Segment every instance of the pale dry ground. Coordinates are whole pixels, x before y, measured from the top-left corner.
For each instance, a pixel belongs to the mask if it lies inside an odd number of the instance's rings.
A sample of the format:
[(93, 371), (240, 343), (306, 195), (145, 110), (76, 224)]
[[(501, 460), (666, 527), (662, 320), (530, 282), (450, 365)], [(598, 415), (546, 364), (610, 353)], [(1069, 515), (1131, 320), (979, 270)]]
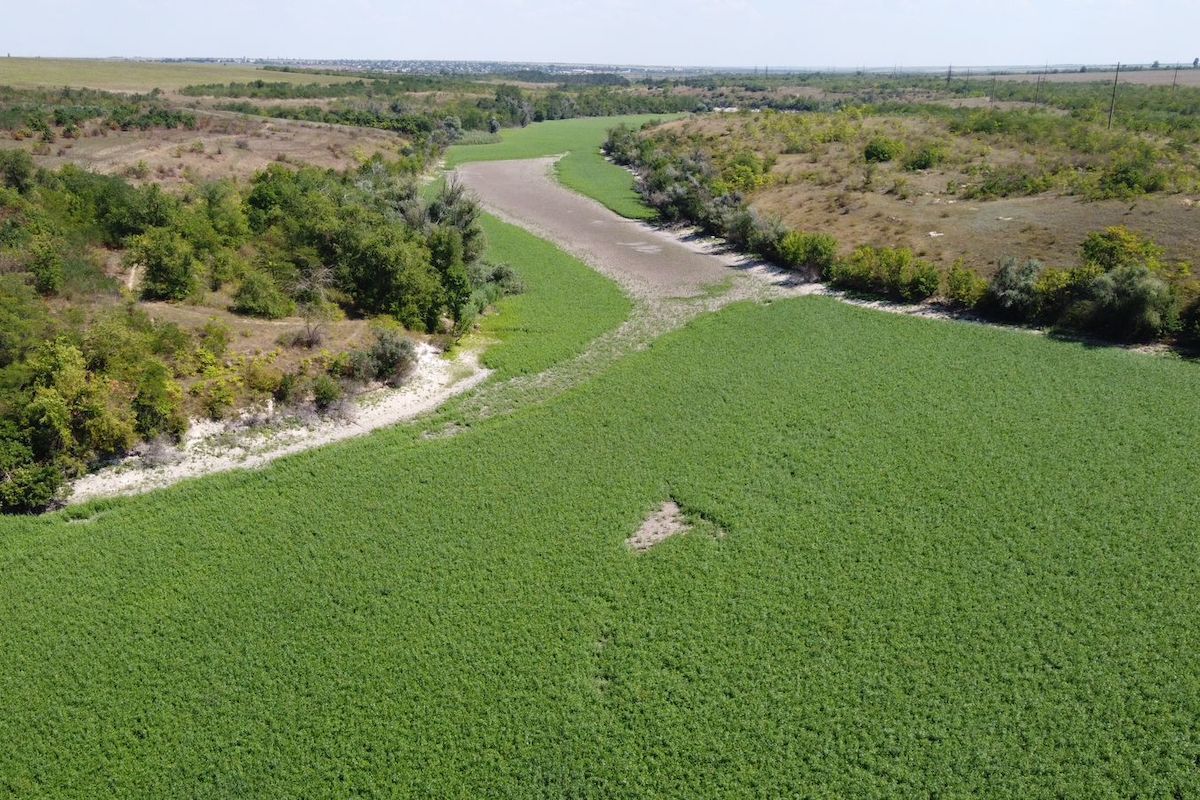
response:
[(477, 351), (462, 351), (452, 359), (443, 358), (441, 353), (428, 344), (419, 344), (418, 365), (411, 379), (401, 388), (376, 390), (360, 397), (342, 413), (324, 417), (289, 415), (273, 416), (268, 409), (260, 415), (251, 411), (238, 419), (222, 423), (195, 421), (180, 446), (154, 456), (152, 462), (142, 455), (132, 455), (117, 464), (84, 476), (73, 484), (67, 504), (76, 504), (100, 498), (138, 494), (169, 486), (187, 479), (237, 469), (251, 469), (263, 466), (280, 457), (352, 438), (417, 417), (442, 405), (447, 400), (480, 384), (491, 373), (480, 366)]
[(263, 70), (250, 66), (207, 63), (134, 61), (113, 59), (29, 58), (0, 58), (0, 84), (22, 88), (41, 87), (55, 87), (89, 88), (120, 92), (148, 92), (156, 88), (168, 91), (194, 84), (247, 82), (260, 79), (269, 82), (334, 84), (358, 79), (350, 76), (320, 75)]
[(644, 520), (638, 531), (626, 540), (626, 546), (638, 553), (644, 552), (670, 537), (687, 533), (690, 527), (679, 506), (674, 500), (668, 500), (662, 504), (660, 508)]
[[(1119, 82), (1155, 86), (1171, 86), (1176, 77), (1173, 69), (1162, 69), (1158, 70), (1122, 70)], [(1051, 82), (1076, 83), (1101, 82), (1112, 84), (1115, 71), (1099, 72), (1089, 71), (1085, 73), (1073, 72), (1047, 73), (1042, 79)], [(1194, 69), (1189, 66), (1178, 70), (1178, 86), (1200, 87), (1200, 69)], [(1006, 81), (1035, 82), (1039, 79), (1037, 72), (996, 76), (999, 80)], [(975, 76), (980, 80), (991, 80), (993, 76)]]
[[(96, 126), (85, 126), (85, 134), (76, 140), (62, 138), (47, 147), (32, 141), (16, 141), (9, 137), (0, 137), (0, 148), (23, 149), (31, 153), (38, 166), (55, 169), (69, 163), (100, 173), (125, 175), (135, 182), (150, 181), (169, 186), (186, 182), (189, 178), (198, 181), (249, 177), (272, 163), (306, 164), (340, 170), (354, 167), (360, 161), (377, 153), (394, 158), (406, 140), (392, 132), (318, 123), (255, 117), (233, 113), (196, 110), (197, 126), (194, 130), (106, 131), (90, 136)], [(132, 170), (145, 165), (144, 178)]]

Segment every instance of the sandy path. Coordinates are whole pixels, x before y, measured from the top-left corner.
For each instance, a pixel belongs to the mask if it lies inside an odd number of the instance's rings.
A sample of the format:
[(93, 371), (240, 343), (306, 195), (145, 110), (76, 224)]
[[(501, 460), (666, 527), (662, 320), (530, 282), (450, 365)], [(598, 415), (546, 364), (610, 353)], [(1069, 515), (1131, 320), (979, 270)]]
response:
[[(632, 296), (650, 299), (692, 297), (702, 293), (705, 287), (725, 281), (738, 270), (749, 270), (757, 265), (740, 258), (724, 256), (701, 246), (691, 246), (670, 233), (637, 221), (625, 219), (592, 200), (563, 187), (553, 178), (553, 158), (512, 161), (475, 162), (458, 167), (458, 175), (490, 212), (546, 238), (621, 284)], [(781, 274), (778, 282), (787, 282)]]
[(444, 359), (436, 348), (423, 344), (418, 346), (419, 363), (411, 379), (398, 389), (376, 391), (363, 396), (344, 414), (304, 420), (284, 416), (265, 426), (248, 427), (243, 419), (223, 423), (195, 422), (177, 451), (168, 454), (167, 463), (147, 466), (143, 458), (134, 454), (117, 464), (86, 475), (73, 485), (68, 505), (99, 498), (142, 493), (174, 484), (186, 479), (219, 472), (260, 467), (280, 457), (369, 433), (413, 418), (480, 384), (491, 373), (479, 365), (477, 351), (462, 352), (453, 360)]

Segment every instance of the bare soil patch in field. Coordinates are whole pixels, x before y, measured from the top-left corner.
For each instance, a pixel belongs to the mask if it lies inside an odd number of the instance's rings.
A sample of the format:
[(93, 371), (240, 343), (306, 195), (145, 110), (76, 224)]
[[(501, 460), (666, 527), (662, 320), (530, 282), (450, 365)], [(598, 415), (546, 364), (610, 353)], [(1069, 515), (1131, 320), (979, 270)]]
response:
[(641, 524), (637, 532), (626, 540), (626, 546), (635, 552), (642, 553), (670, 537), (687, 533), (691, 528), (677, 503), (672, 500), (667, 500)]

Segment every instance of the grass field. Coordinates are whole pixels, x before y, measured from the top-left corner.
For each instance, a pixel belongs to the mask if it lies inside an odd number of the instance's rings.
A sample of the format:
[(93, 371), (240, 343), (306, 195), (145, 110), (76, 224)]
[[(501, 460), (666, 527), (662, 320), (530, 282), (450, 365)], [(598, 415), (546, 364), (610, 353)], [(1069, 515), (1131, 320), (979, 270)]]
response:
[[(450, 438), (425, 441), (410, 427), (287, 459), (262, 472), (217, 476), (155, 494), (34, 520), (0, 520), (0, 738), (0, 791), (14, 797), (175, 796), (733, 797), (792, 796), (1188, 797), (1200, 793), (1200, 669), (1195, 661), (1200, 562), (1196, 415), (1186, 401), (1200, 390), (1195, 365), (996, 330), (880, 314), (812, 298), (729, 309), (696, 322), (565, 395)], [(634, 557), (622, 542), (668, 496), (721, 537), (698, 531)]]
[(147, 92), (155, 88), (169, 91), (199, 83), (247, 82), (259, 79), (271, 82), (330, 84), (354, 79), (329, 75), (318, 76), (263, 70), (247, 66), (221, 65), (206, 63), (173, 63), (100, 59), (22, 58), (0, 58), (0, 86), (29, 87), (84, 87), (102, 90)]
[(500, 300), (497, 314), (483, 317), (480, 322), (480, 335), (486, 340), (494, 340), (483, 356), (483, 364), (497, 371), (498, 377), (539, 372), (577, 353), (595, 337), (617, 326), (629, 314), (630, 302), (616, 284), (551, 244), (528, 233), (522, 229), (485, 214), (483, 224), (488, 242), (487, 259), (496, 262), (509, 263), (517, 269), (525, 284), (525, 292)]
[(454, 146), (447, 152), (446, 165), (450, 169), (467, 162), (535, 158), (567, 153), (558, 163), (558, 178), (564, 185), (599, 202), (622, 216), (635, 219), (650, 219), (654, 213), (643, 204), (634, 190), (633, 178), (629, 172), (606, 161), (599, 151), (608, 130), (620, 124), (638, 126), (647, 121), (671, 119), (671, 115), (634, 115), (618, 117), (583, 118), (537, 123), (524, 128), (507, 129), (502, 132), (503, 141), (497, 144)]

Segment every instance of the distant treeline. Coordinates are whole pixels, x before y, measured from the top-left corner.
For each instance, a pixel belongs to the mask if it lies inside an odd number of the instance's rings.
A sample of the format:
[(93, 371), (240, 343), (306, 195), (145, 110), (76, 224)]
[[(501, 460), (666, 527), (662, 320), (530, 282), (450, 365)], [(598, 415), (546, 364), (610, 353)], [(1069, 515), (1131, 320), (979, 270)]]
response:
[(488, 91), (492, 87), (478, 85), (470, 81), (426, 76), (395, 77), (360, 80), (338, 83), (314, 83), (304, 84), (284, 82), (271, 82), (260, 80), (222, 84), (201, 84), (186, 86), (180, 90), (181, 94), (198, 97), (269, 99), (306, 99), (360, 97), (393, 97), (412, 92), (441, 91)]
[(269, 106), (258, 106), (245, 101), (218, 105), (218, 109), (282, 118), (384, 129), (415, 137), (429, 137), (439, 144), (452, 144), (463, 131), (496, 131), (505, 127), (521, 127), (533, 122), (581, 117), (599, 117), (632, 114), (668, 114), (702, 109), (695, 98), (682, 95), (635, 93), (607, 87), (589, 87), (571, 91), (528, 92), (514, 85), (500, 85), (492, 96), (484, 98), (466, 97), (451, 101), (435, 110), (414, 108), (401, 97), (386, 105), (375, 103), (334, 108)]
[(554, 84), (569, 86), (625, 86), (630, 83), (625, 77), (612, 73), (576, 73), (567, 74), (553, 73), (542, 70), (515, 70), (508, 72), (496, 73), (495, 77), (510, 80), (533, 83)]

